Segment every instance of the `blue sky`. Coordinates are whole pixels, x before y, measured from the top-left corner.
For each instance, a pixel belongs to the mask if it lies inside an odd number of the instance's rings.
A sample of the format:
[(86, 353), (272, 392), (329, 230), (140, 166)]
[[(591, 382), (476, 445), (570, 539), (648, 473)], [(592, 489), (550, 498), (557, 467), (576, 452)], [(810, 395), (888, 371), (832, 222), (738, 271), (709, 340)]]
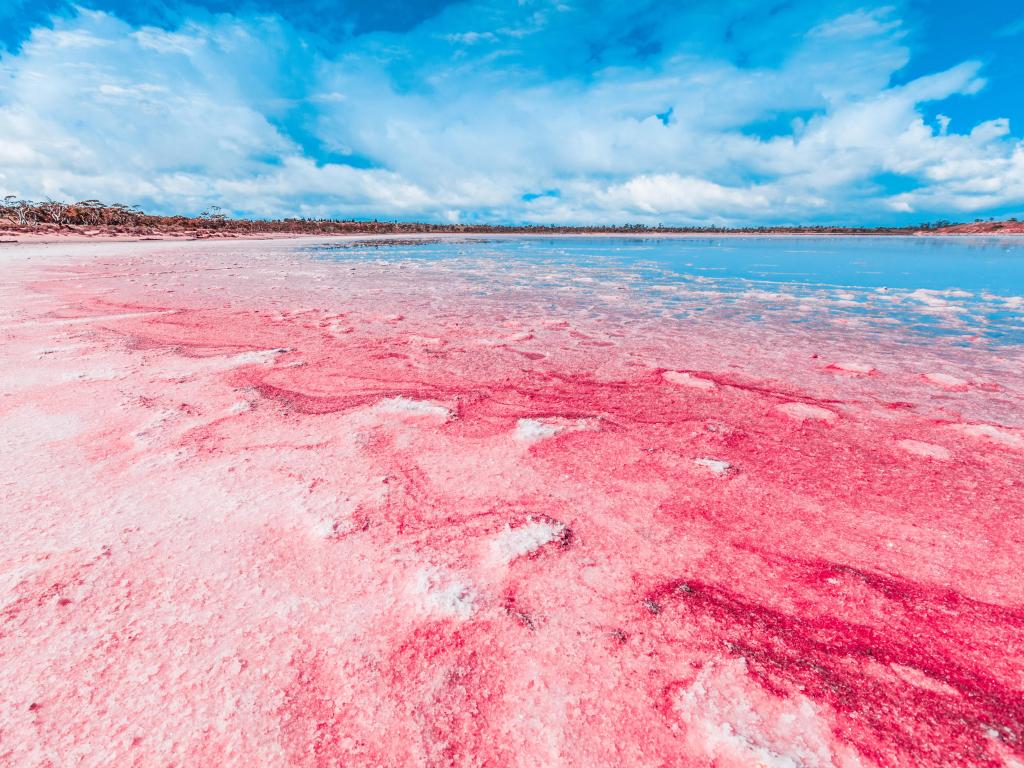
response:
[(214, 203), (236, 214), (514, 222), (732, 224), (819, 222), (895, 223), (1019, 215), (1024, 207), (1024, 6), (994, 0), (872, 3), (822, 0), (648, 2), (644, 0), (489, 0), (476, 1), (328, 0), (82, 0), (2, 0), (0, 7), (0, 192), (35, 198), (91, 198), (137, 203), (156, 212), (197, 212)]

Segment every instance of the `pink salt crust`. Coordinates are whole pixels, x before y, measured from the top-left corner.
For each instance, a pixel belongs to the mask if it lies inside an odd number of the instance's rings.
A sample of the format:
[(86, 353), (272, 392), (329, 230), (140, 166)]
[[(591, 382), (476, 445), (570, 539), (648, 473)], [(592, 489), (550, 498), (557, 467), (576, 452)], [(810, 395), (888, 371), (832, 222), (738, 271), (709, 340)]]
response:
[[(285, 243), (20, 246), (5, 252), (0, 300), (0, 764), (7, 766), (1020, 766), (1024, 760), (1023, 397), (1020, 350), (953, 346), (848, 330), (824, 320), (814, 327), (717, 315), (682, 321), (647, 311), (640, 296), (534, 288), (528, 267), (463, 270), (440, 263), (323, 262)], [(927, 377), (946, 371), (971, 383), (953, 390)]]

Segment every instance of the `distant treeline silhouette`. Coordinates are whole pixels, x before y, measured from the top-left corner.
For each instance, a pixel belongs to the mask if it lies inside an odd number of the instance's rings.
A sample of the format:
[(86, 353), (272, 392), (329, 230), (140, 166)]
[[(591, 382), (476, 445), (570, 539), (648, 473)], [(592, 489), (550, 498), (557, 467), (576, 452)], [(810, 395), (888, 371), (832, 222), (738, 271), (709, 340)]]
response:
[[(119, 203), (107, 204), (94, 199), (72, 202), (49, 200), (38, 202), (7, 196), (0, 203), (0, 218), (9, 224), (8, 229), (26, 231), (39, 230), (98, 230), (102, 232), (133, 234), (183, 233), (237, 235), (266, 233), (305, 234), (522, 233), (550, 234), (625, 233), (757, 234), (774, 233), (801, 234), (904, 234), (971, 226), (944, 220), (900, 227), (869, 227), (822, 225), (724, 227), (716, 225), (694, 226), (677, 226), (634, 224), (603, 226), (448, 224), (370, 220), (346, 220), (306, 218), (264, 219), (229, 218), (216, 205), (196, 216), (164, 216), (147, 214), (138, 207)], [(1003, 222), (980, 222), (988, 230), (1006, 229)]]

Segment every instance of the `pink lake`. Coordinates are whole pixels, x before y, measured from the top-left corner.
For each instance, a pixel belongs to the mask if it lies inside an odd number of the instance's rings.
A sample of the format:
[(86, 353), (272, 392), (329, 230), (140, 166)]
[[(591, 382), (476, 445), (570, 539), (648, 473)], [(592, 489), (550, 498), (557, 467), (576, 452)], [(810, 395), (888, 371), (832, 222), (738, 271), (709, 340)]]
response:
[(761, 245), (681, 241), (451, 238), (438, 242), (352, 247), (352, 241), (74, 243), (0, 246), (0, 764), (15, 766), (803, 766), (1024, 766), (1024, 299), (998, 277), (999, 249), (961, 269), (946, 249), (901, 270), (871, 243), (846, 272), (795, 273), (784, 252), (831, 247), (840, 240), (774, 239), (762, 263), (728, 256)]

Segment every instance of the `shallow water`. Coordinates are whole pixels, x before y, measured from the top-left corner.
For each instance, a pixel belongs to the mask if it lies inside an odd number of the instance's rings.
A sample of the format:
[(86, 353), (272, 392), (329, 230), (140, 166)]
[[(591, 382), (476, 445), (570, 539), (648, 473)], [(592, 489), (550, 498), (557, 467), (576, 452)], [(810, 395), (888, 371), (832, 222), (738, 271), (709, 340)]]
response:
[(877, 327), (891, 328), (895, 322), (910, 334), (940, 335), (967, 340), (979, 337), (998, 343), (1024, 344), (1024, 240), (1011, 238), (746, 236), (721, 238), (542, 237), (438, 240), (392, 246), (375, 244), (363, 249), (352, 243), (312, 246), (307, 250), (321, 258), (392, 263), (433, 261), (461, 269), (486, 284), (499, 274), (532, 288), (566, 288), (598, 295), (610, 288), (646, 292), (649, 310), (679, 317), (710, 311), (744, 316), (757, 322), (767, 317), (797, 323), (809, 322), (819, 313), (854, 317)]
[(479, 250), (499, 260), (556, 261), (592, 266), (608, 264), (658, 269), (681, 277), (707, 271), (709, 276), (762, 282), (860, 288), (922, 288), (934, 290), (958, 289), (1007, 295), (1024, 294), (1024, 240), (1017, 238), (810, 236), (650, 237), (536, 237), (426, 241), (416, 246), (383, 247), (390, 253), (413, 258), (446, 259)]

